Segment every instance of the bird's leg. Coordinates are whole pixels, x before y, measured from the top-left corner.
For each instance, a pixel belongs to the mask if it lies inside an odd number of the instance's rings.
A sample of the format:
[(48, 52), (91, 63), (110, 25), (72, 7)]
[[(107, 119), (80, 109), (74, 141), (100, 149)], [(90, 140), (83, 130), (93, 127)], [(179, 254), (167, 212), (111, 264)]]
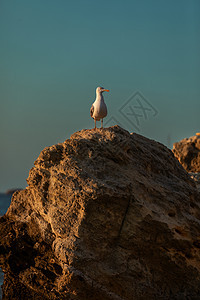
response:
[(95, 121), (95, 125), (94, 130), (96, 130), (96, 120), (93, 121)]
[(101, 120), (101, 128), (103, 128), (103, 117)]

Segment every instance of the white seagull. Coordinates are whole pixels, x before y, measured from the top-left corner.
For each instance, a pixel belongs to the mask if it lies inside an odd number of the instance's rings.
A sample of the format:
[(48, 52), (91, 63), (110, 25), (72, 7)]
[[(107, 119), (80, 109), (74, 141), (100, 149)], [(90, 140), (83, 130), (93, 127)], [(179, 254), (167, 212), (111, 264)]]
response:
[(92, 118), (93, 118), (95, 122), (95, 126), (94, 129), (96, 129), (96, 121), (100, 121), (101, 119), (101, 128), (103, 128), (103, 118), (107, 116), (107, 107), (104, 101), (104, 98), (102, 94), (104, 91), (109, 92), (109, 90), (105, 89), (102, 87), (97, 87), (96, 90), (96, 99), (92, 105), (90, 110), (90, 114)]

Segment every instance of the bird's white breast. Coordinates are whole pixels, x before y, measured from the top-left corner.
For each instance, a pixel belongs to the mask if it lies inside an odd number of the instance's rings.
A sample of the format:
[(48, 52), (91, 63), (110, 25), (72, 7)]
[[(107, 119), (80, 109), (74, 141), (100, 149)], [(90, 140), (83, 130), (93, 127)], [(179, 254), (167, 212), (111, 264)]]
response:
[(102, 94), (101, 96), (96, 98), (95, 102), (93, 103), (94, 109), (93, 118), (97, 120), (101, 120), (99, 119), (103, 118), (107, 116), (107, 107), (105, 103)]

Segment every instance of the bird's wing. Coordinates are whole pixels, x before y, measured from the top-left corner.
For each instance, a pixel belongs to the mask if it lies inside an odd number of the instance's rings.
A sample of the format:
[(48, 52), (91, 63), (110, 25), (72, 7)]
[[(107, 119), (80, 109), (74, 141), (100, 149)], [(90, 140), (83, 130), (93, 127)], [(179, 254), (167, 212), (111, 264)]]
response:
[(94, 106), (92, 104), (90, 111), (90, 116), (93, 117), (94, 110)]

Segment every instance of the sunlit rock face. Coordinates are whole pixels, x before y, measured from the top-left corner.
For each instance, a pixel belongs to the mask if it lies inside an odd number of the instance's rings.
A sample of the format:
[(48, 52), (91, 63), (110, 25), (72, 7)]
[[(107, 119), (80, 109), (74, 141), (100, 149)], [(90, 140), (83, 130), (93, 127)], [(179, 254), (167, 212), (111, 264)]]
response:
[(186, 170), (189, 172), (200, 172), (200, 134), (189, 138), (186, 138), (178, 142), (173, 145), (173, 152), (175, 156)]
[(175, 156), (179, 161), (185, 169), (187, 171), (188, 171), (191, 177), (195, 182), (198, 189), (200, 192), (200, 133), (197, 133), (196, 136), (190, 137), (191, 138), (186, 138), (178, 142), (173, 145), (173, 150), (172, 150)]
[(29, 174), (27, 189), (14, 193), (8, 213), (0, 220), (1, 241), (0, 250), (2, 267), (5, 274), (3, 290), (5, 299), (78, 299), (83, 300), (132, 299), (199, 299), (200, 291), (200, 197), (194, 182), (169, 149), (159, 143), (134, 133), (130, 133), (117, 126), (99, 130), (83, 130), (74, 134), (66, 141), (43, 150)]

